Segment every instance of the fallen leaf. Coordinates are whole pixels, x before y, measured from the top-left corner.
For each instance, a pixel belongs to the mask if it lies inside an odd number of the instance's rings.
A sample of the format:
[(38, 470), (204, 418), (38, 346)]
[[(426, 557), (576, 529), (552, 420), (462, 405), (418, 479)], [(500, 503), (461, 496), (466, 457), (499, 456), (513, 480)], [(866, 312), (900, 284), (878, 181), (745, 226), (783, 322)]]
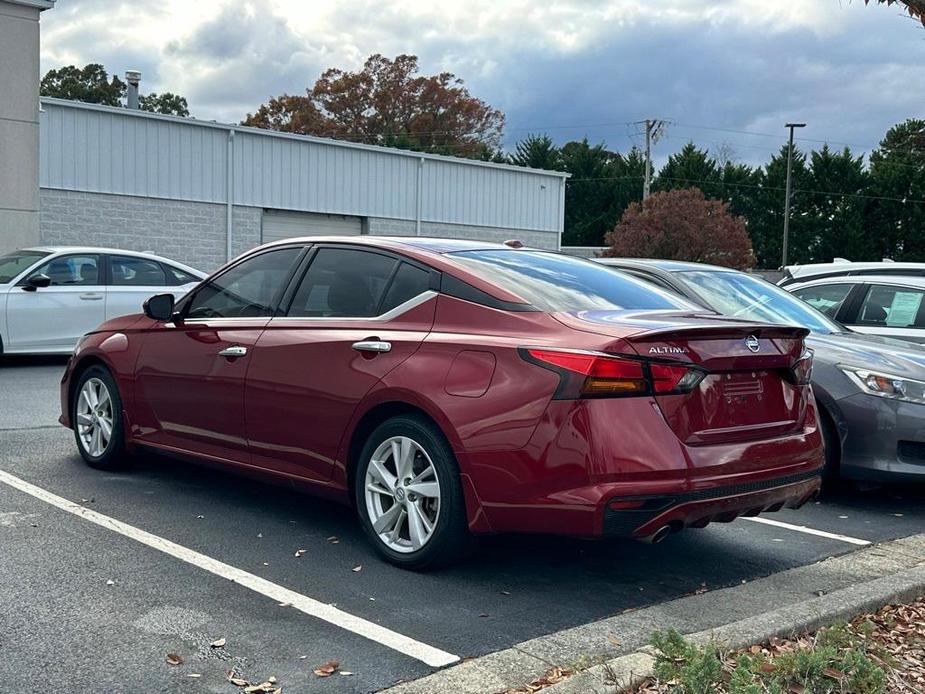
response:
[(608, 641), (614, 646), (618, 647), (622, 645), (620, 641), (615, 635), (611, 633), (612, 634), (608, 634)]
[(262, 533), (258, 533), (257, 536), (257, 538), (261, 538), (263, 537)]
[(354, 567), (353, 567), (352, 571), (355, 573), (357, 573), (361, 571), (362, 569), (362, 565), (358, 565)]
[(274, 676), (270, 676), (267, 680), (268, 682), (272, 684), (276, 684), (277, 682), (277, 678)]
[(511, 595), (510, 591), (504, 590), (500, 591), (501, 596), (502, 595), (508, 596)]
[(826, 676), (836, 680), (842, 680), (846, 674), (834, 668), (828, 667), (823, 669), (822, 673)]
[(313, 669), (314, 674), (319, 677), (328, 677), (330, 676), (339, 669), (339, 662), (335, 660), (332, 660)]
[(335, 536), (331, 536), (327, 538), (327, 541), (331, 544), (337, 544), (339, 543), (339, 539)]
[(347, 671), (342, 670), (338, 671), (340, 675), (345, 676), (352, 676), (354, 673), (350, 671)]
[(278, 606), (283, 607), (287, 607), (291, 606), (291, 604), (287, 602), (278, 603)]
[(215, 648), (223, 648), (226, 644), (226, 640), (224, 637), (214, 641), (210, 643), (210, 647)]
[(116, 583), (112, 580), (110, 579), (106, 581), (106, 585), (109, 586), (111, 586), (115, 584)]
[(166, 664), (173, 666), (177, 666), (183, 663), (184, 659), (180, 655), (173, 653), (168, 653), (165, 657)]
[(295, 552), (294, 556), (297, 558), (301, 557), (301, 556), (307, 552), (307, 550), (303, 549), (299, 549)]

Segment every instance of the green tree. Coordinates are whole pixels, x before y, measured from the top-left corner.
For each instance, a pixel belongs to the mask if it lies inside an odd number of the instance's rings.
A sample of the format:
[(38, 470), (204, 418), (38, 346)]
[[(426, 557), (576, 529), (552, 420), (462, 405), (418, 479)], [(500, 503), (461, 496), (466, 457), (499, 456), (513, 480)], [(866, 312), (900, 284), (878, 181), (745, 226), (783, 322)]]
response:
[(925, 120), (911, 119), (889, 129), (879, 146), (870, 156), (871, 193), (875, 198), (870, 203), (867, 219), (873, 258), (887, 257), (898, 260), (925, 261)]
[[(44, 96), (116, 107), (122, 106), (128, 85), (115, 75), (110, 77), (102, 64), (91, 63), (81, 68), (72, 65), (50, 70), (44, 76), (40, 85), (40, 94)], [(139, 95), (139, 108), (144, 111), (188, 117), (189, 113), (187, 101), (184, 97), (169, 92)]]
[(102, 64), (91, 63), (81, 68), (71, 65), (48, 71), (41, 81), (39, 93), (43, 96), (113, 106), (121, 106), (126, 84), (113, 74), (111, 79)]
[(641, 198), (643, 175), (643, 159), (638, 150), (633, 150), (625, 157), (607, 149), (603, 143), (591, 146), (586, 139), (567, 143), (560, 149), (562, 169), (573, 176), (567, 181), (565, 208), (565, 227), (563, 235), (563, 245), (603, 245), (605, 236), (611, 229), (630, 201)]
[(189, 113), (187, 101), (184, 97), (168, 92), (160, 93), (152, 93), (139, 96), (139, 108), (145, 111), (169, 115), (174, 115), (184, 117), (188, 117)]
[(655, 190), (667, 190), (685, 188), (696, 186), (708, 194), (715, 195), (718, 190), (717, 184), (720, 180), (720, 168), (715, 159), (711, 157), (707, 151), (697, 148), (693, 142), (688, 142), (681, 151), (670, 156), (668, 160), (658, 173), (653, 186)]
[(700, 190), (694, 187), (654, 193), (645, 201), (631, 203), (612, 232), (607, 237), (609, 248), (603, 255), (614, 257), (649, 257), (710, 263), (741, 269), (750, 268), (755, 262), (744, 219), (729, 214), (727, 202), (706, 198)]
[[(756, 175), (756, 186), (748, 201), (743, 206), (748, 206), (748, 228), (757, 260), (757, 267), (769, 269), (780, 267), (782, 257), (783, 220), (787, 161), (787, 145), (784, 145)], [(805, 225), (803, 208), (807, 198), (801, 193), (792, 193), (788, 262), (802, 262), (802, 250), (805, 246)], [(805, 154), (795, 147), (793, 157), (793, 190), (806, 189), (810, 187), (807, 182), (809, 174)]]
[(555, 145), (551, 137), (547, 135), (531, 135), (516, 144), (515, 151), (510, 157), (510, 162), (517, 165), (536, 169), (559, 170), (562, 165), (560, 149)]
[(794, 246), (794, 262), (831, 262), (834, 257), (846, 257), (853, 260), (869, 260), (877, 255), (867, 231), (866, 222), (870, 177), (864, 166), (862, 156), (855, 157), (848, 148), (836, 153), (825, 144), (822, 149), (811, 153), (805, 191), (797, 190), (795, 194), (803, 201), (801, 208), (805, 230), (800, 247)]

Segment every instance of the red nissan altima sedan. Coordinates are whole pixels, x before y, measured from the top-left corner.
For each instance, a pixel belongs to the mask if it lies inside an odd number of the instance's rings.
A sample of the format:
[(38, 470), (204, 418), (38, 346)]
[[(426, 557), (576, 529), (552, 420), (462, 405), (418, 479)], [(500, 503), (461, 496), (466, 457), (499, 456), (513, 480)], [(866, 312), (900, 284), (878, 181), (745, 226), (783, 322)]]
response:
[(653, 286), (595, 263), (550, 252), (468, 241), (363, 237), (294, 239), (265, 245), (226, 265), (174, 305), (170, 294), (150, 298), (142, 314), (111, 320), (80, 340), (61, 385), (62, 423), (73, 429), (80, 454), (93, 467), (113, 469), (135, 448), (155, 449), (277, 478), (353, 504), (370, 541), (390, 562), (409, 568), (436, 566), (461, 556), (475, 534), (510, 532), (632, 537), (657, 541), (674, 530), (801, 505), (818, 491), (823, 448), (809, 382), (813, 356), (804, 348), (805, 329), (722, 319)]

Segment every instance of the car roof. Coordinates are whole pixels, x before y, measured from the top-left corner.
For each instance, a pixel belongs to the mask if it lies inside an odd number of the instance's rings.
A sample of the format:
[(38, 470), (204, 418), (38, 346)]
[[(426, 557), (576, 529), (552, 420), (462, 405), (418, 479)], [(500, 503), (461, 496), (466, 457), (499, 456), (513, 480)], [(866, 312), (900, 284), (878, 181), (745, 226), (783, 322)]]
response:
[(732, 268), (694, 262), (657, 259), (629, 258), (595, 258), (594, 260), (605, 265), (627, 267), (652, 267), (667, 272), (704, 271), (740, 272)]
[(887, 260), (881, 261), (865, 261), (855, 262), (842, 260), (829, 263), (814, 263), (798, 265), (791, 265), (784, 268), (786, 275), (792, 278), (801, 278), (824, 274), (842, 273), (846, 274), (864, 270), (876, 270), (880, 269), (893, 271), (898, 270), (925, 270), (925, 263), (911, 262), (896, 262)]
[(310, 236), (286, 238), (266, 244), (262, 247), (269, 247), (294, 243), (330, 243), (353, 244), (396, 249), (407, 248), (437, 254), (442, 254), (461, 251), (484, 250), (516, 250), (507, 244), (474, 240), (448, 238), (389, 236), (370, 235), (352, 236)]
[(152, 253), (104, 247), (84, 246), (30, 246), (19, 250), (26, 251), (35, 251), (53, 254), (62, 253), (71, 253), (104, 254), (127, 256), (145, 258), (166, 263), (195, 275), (201, 279), (208, 275), (204, 272), (181, 262)]
[(789, 291), (805, 287), (835, 284), (879, 284), (909, 287), (925, 289), (925, 277), (913, 277), (893, 275), (842, 275), (817, 278), (811, 278), (804, 281), (795, 281), (783, 287)]

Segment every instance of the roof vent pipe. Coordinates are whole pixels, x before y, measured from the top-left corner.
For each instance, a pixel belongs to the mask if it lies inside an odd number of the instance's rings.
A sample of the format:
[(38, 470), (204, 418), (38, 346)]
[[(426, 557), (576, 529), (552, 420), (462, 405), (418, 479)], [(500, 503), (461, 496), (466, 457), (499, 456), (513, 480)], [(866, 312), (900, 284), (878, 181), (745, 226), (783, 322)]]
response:
[(126, 105), (127, 108), (137, 110), (139, 109), (139, 85), (141, 78), (141, 73), (136, 70), (127, 70), (125, 73), (125, 78), (128, 84), (127, 88)]

